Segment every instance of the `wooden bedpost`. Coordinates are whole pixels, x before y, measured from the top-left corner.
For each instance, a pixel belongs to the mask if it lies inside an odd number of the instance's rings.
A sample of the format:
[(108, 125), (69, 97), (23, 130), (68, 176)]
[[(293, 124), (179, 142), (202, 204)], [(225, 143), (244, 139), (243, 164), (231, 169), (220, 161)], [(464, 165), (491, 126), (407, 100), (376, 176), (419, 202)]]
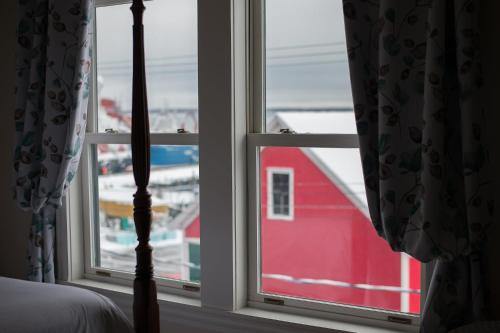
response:
[(134, 302), (133, 307), (135, 332), (140, 333), (159, 333), (159, 307), (157, 301), (156, 285), (153, 277), (152, 248), (149, 243), (152, 219), (151, 206), (151, 196), (147, 189), (150, 172), (150, 139), (146, 84), (144, 47), (143, 14), (145, 8), (142, 0), (134, 0), (131, 9), (134, 18), (133, 33), (133, 80), (132, 103), (132, 130), (131, 134), (133, 170), (137, 191), (134, 196), (134, 220), (139, 243), (136, 249), (136, 276), (134, 282)]

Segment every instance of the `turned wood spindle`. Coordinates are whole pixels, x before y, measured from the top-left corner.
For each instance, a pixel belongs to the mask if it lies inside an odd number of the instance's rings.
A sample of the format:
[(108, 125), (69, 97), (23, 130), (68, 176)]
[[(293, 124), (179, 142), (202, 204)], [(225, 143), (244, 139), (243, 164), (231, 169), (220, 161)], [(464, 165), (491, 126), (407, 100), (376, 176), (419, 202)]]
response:
[(134, 0), (131, 9), (134, 18), (133, 33), (133, 80), (132, 103), (132, 129), (131, 133), (133, 173), (137, 190), (134, 196), (134, 221), (139, 244), (136, 248), (136, 257), (137, 261), (134, 284), (134, 302), (133, 307), (135, 332), (140, 333), (159, 333), (159, 310), (157, 299), (156, 285), (153, 278), (152, 248), (149, 242), (152, 221), (151, 202), (151, 196), (147, 189), (150, 172), (150, 137), (147, 100), (144, 47), (143, 14), (145, 8), (142, 0)]

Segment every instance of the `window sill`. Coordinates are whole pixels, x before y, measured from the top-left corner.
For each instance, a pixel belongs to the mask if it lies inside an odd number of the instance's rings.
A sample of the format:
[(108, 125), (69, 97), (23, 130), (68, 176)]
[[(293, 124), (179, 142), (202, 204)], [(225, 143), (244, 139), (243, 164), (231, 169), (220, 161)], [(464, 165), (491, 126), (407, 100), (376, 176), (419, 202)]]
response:
[(296, 332), (309, 332), (314, 329), (321, 330), (318, 332), (342, 332), (365, 333), (385, 333), (418, 332), (418, 328), (409, 326), (397, 330), (372, 326), (365, 324), (357, 324), (335, 320), (318, 318), (314, 317), (280, 312), (250, 307), (247, 307), (234, 312), (241, 315), (254, 318), (258, 320), (264, 320), (275, 321), (283, 323), (299, 325), (303, 327)]
[[(328, 333), (338, 332), (367, 333), (394, 333), (402, 331), (357, 324), (329, 320), (248, 307), (231, 312), (201, 306), (201, 300), (158, 292), (158, 299), (160, 310), (161, 327), (167, 331), (168, 326), (173, 323), (185, 328), (192, 332), (216, 331), (221, 332), (239, 332), (286, 333), (321, 332)], [(114, 301), (131, 320), (132, 317), (132, 299), (133, 291), (131, 287), (124, 286), (103, 282), (85, 279), (59, 283), (92, 290), (108, 297)], [(405, 331), (412, 332), (418, 331), (415, 327), (405, 327)]]
[[(133, 295), (133, 289), (132, 287), (116, 284), (88, 279), (80, 279), (67, 282), (59, 282), (63, 284), (93, 290), (100, 293), (107, 294), (118, 294), (123, 297), (128, 297)], [(165, 302), (168, 303), (177, 304), (196, 307), (201, 307), (201, 303), (199, 299), (192, 298), (184, 296), (175, 295), (162, 292), (158, 292), (157, 295), (160, 305)]]

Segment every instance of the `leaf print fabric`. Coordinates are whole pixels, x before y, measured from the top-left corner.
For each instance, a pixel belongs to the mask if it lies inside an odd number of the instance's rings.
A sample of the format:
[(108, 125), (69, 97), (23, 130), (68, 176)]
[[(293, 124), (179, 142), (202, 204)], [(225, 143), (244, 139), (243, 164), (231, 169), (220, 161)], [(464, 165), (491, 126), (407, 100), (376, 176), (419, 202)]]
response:
[(54, 267), (54, 246), (56, 209), (62, 204), (62, 198), (77, 170), (83, 140), (85, 132), (91, 61), (91, 36), (93, 0), (18, 0), (18, 15), (16, 61), (16, 104), (15, 115), (16, 143), (14, 156), (15, 182), (15, 199), (21, 208), (33, 211), (32, 224), (29, 237), (29, 279), (34, 281), (55, 282)]
[(423, 262), (437, 261), (422, 318), (421, 332), (444, 332), (469, 322), (483, 319), (485, 314), (481, 264), (482, 250), (488, 228), (493, 218), (493, 200), (490, 159), (486, 143), (486, 122), (481, 100), (482, 79), (479, 40), (479, 2), (475, 0), (416, 0), (412, 1), (382, 0), (359, 1), (355, 0), (343, 0), (353, 98), (367, 195), (372, 222), (379, 235), (388, 241), (393, 250), (405, 252)]

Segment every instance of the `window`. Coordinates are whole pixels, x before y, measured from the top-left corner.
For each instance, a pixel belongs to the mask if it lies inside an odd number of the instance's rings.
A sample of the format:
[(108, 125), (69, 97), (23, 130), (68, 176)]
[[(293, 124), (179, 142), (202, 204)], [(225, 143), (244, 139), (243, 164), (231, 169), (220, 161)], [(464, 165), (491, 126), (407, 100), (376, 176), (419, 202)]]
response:
[[(246, 306), (259, 307), (374, 324), (398, 329), (401, 322), (417, 326), (421, 295), (420, 264), (408, 256), (392, 252), (387, 244), (376, 235), (369, 218), (350, 88), (341, 0), (280, 0), (220, 1), (217, 7), (207, 1), (185, 0), (155, 0), (146, 2), (145, 23), (146, 56), (151, 135), (151, 173), (149, 189), (152, 195), (153, 225), (151, 236), (156, 277), (161, 290), (181, 294), (193, 290), (203, 306), (230, 311)], [(135, 233), (132, 215), (132, 198), (135, 188), (131, 167), (130, 133), (131, 53), (131, 14), (125, 0), (97, 0), (94, 56), (97, 62), (93, 79), (94, 88), (82, 165), (83, 211), (85, 223), (85, 277), (131, 285), (135, 263)]]
[[(270, 303), (305, 309), (349, 314), (381, 320), (389, 320), (393, 316), (416, 324), (420, 310), (420, 263), (406, 255), (393, 252), (387, 243), (376, 234), (369, 217), (353, 109), (341, 1), (321, 0), (267, 0), (254, 4), (252, 68), (253, 78), (253, 116), (252, 133), (248, 137), (249, 221), (251, 230), (249, 279), (250, 289), (249, 298), (257, 304)], [(279, 220), (286, 220), (293, 223), (280, 223)]]
[(271, 168), (267, 168), (267, 185), (268, 189), (267, 194), (268, 195), (267, 206), (268, 218), (272, 219), (293, 220), (293, 192), (294, 188), (293, 181), (293, 169)]
[[(145, 44), (146, 68), (151, 136), (151, 170), (149, 188), (152, 198), (152, 227), (150, 243), (153, 247), (153, 262), (159, 285), (176, 288), (188, 284), (197, 285), (201, 278), (199, 235), (199, 179), (197, 56), (197, 0), (156, 0), (146, 3), (147, 9), (144, 14), (145, 28)], [(136, 237), (133, 215), (133, 195), (136, 190), (132, 169), (130, 138), (131, 126), (132, 57), (132, 17), (128, 3), (105, 6), (107, 1), (97, 1), (94, 50), (95, 62), (93, 102), (86, 141), (86, 147), (82, 161), (84, 165), (84, 189), (86, 201), (89, 208), (86, 217), (88, 227), (87, 232), (86, 274), (90, 277), (96, 276), (130, 280), (134, 278)]]
[[(148, 23), (145, 28), (145, 47), (148, 96), (148, 103), (150, 115), (150, 127), (152, 133), (174, 133), (181, 128), (192, 133), (198, 132), (197, 56), (197, 0), (155, 0), (147, 3), (147, 8), (144, 13), (144, 21)], [(125, 4), (96, 8), (96, 35), (97, 99), (98, 115), (97, 128), (98, 132), (105, 132), (108, 128), (124, 133), (130, 132), (132, 77), (132, 34), (130, 4)]]
[[(200, 270), (199, 263), (190, 262), (189, 252), (184, 253), (184, 247), (189, 241), (190, 232), (186, 230), (195, 219), (199, 204), (199, 179), (198, 146), (172, 146), (154, 145), (151, 150), (151, 162), (153, 166), (150, 178), (149, 190), (152, 195), (152, 229), (149, 241), (155, 249), (153, 257), (155, 268), (155, 274), (159, 277), (197, 282), (200, 280), (191, 278), (200, 275), (190, 274), (194, 270)], [(131, 169), (130, 145), (97, 144), (91, 147), (97, 154), (97, 177), (96, 201), (98, 205), (98, 226), (94, 223), (99, 238), (96, 242), (96, 267), (126, 272), (135, 272), (135, 248), (137, 244), (133, 214), (133, 195), (135, 191), (135, 185)], [(189, 267), (188, 272), (183, 267)]]

